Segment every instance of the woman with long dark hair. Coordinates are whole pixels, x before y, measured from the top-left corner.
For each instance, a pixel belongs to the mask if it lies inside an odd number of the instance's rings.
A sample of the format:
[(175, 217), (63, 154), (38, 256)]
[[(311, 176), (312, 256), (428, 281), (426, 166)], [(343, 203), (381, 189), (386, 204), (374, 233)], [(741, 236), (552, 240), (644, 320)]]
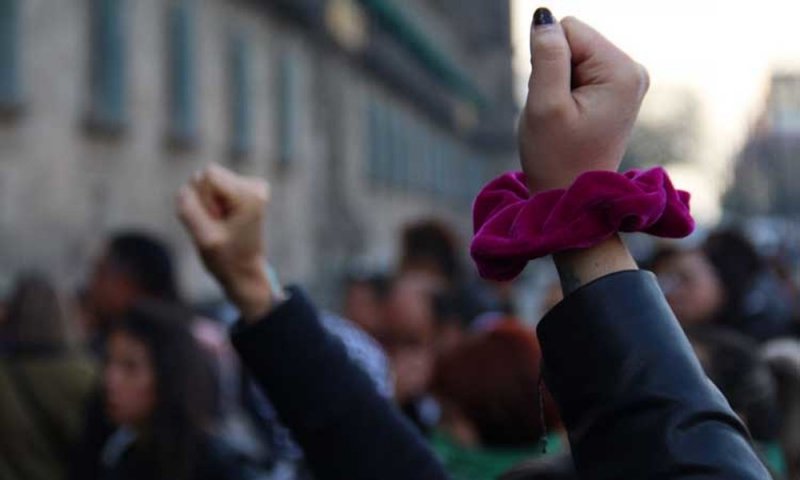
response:
[(71, 340), (70, 324), (64, 304), (57, 290), (47, 278), (37, 274), (26, 274), (19, 277), (9, 298), (5, 314), (0, 321), (0, 440), (0, 478), (7, 480), (59, 480), (65, 477), (71, 451), (78, 439), (81, 429), (82, 407), (92, 388), (95, 378), (95, 367), (88, 357), (78, 350)]
[(159, 302), (145, 302), (137, 305), (112, 326), (109, 337), (104, 375), (105, 402), (108, 415), (117, 427), (105, 443), (98, 457), (100, 478), (112, 480), (139, 479), (202, 480), (226, 480), (244, 478), (233, 455), (209, 430), (212, 407), (212, 376), (207, 362), (188, 328), (189, 320), (183, 310)]

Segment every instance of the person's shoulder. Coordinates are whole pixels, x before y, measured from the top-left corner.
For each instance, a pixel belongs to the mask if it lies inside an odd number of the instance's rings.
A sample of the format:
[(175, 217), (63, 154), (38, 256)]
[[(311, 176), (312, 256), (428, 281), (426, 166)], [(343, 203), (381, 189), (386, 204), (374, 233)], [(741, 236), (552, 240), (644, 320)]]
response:
[(519, 465), (502, 475), (499, 480), (578, 480), (571, 457), (568, 453), (558, 454), (538, 457), (525, 462)]
[(7, 368), (12, 368), (31, 378), (41, 379), (47, 383), (54, 382), (59, 384), (63, 381), (76, 382), (83, 384), (94, 379), (98, 369), (97, 363), (90, 357), (80, 350), (72, 348), (65, 348), (56, 350), (42, 350), (20, 349), (9, 355), (0, 355), (0, 363)]
[(202, 438), (198, 454), (199, 466), (199, 477), (203, 480), (236, 480), (245, 478), (244, 471), (239, 453), (226, 441), (222, 437), (212, 434), (208, 434)]

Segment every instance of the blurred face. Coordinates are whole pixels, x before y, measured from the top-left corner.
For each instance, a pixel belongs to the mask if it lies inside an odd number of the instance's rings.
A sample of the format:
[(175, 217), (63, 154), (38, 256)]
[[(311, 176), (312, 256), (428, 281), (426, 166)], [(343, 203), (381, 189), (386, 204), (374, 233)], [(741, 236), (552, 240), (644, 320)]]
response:
[(89, 282), (87, 292), (87, 304), (92, 314), (100, 319), (120, 315), (136, 300), (135, 290), (132, 284), (122, 273), (115, 269), (107, 254), (103, 254), (96, 259)]
[(397, 400), (402, 403), (425, 392), (430, 381), (434, 358), (434, 315), (426, 284), (413, 277), (409, 277), (398, 281), (393, 288), (386, 305), (386, 328), (383, 338), (395, 375), (395, 392)]
[(381, 322), (381, 307), (380, 302), (370, 285), (361, 283), (356, 283), (351, 285), (347, 292), (344, 311), (345, 317), (362, 327), (366, 331), (374, 335), (379, 330), (379, 326)]
[(108, 356), (105, 368), (104, 379), (107, 412), (113, 421), (120, 425), (136, 426), (147, 422), (153, 413), (156, 405), (156, 383), (155, 370), (149, 350), (145, 344), (128, 333), (117, 331), (110, 336), (108, 347)]
[(661, 262), (656, 266), (655, 271), (669, 303), (679, 321), (686, 327), (715, 320), (714, 316), (722, 306), (724, 301), (724, 292), (718, 276), (712, 266), (701, 252), (692, 251), (679, 253)]
[(400, 280), (394, 285), (387, 301), (385, 313), (386, 323), (386, 334), (393, 341), (403, 344), (428, 345), (433, 340), (435, 319), (430, 295), (427, 284), (417, 281), (417, 277), (408, 277)]

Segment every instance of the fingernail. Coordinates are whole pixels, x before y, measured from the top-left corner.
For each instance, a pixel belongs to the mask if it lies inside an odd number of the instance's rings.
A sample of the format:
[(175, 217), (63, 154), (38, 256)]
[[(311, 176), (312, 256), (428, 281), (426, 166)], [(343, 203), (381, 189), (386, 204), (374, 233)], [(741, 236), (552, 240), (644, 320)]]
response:
[(551, 25), (555, 23), (554, 17), (550, 10), (544, 7), (540, 7), (534, 12), (533, 19), (533, 23), (534, 27), (538, 26)]

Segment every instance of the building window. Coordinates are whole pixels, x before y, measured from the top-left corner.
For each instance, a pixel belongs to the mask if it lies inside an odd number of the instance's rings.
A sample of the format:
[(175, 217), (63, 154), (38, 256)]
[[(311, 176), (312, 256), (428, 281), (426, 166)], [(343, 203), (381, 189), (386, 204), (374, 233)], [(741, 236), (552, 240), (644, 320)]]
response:
[(409, 140), (408, 135), (408, 126), (407, 117), (404, 112), (398, 110), (395, 119), (394, 127), (395, 139), (394, 147), (396, 148), (394, 161), (395, 175), (395, 187), (402, 190), (406, 189), (408, 182), (408, 144)]
[(433, 176), (434, 178), (434, 187), (433, 189), (434, 193), (440, 196), (444, 196), (445, 192), (445, 163), (447, 146), (446, 148), (446, 140), (440, 137), (437, 142), (435, 155), (433, 164), (434, 168)]
[(410, 140), (408, 157), (409, 171), (409, 185), (410, 189), (417, 191), (421, 189), (423, 160), (423, 130), (420, 124), (415, 122), (413, 117), (409, 123), (409, 130)]
[(288, 166), (297, 155), (297, 121), (299, 109), (297, 91), (298, 93), (298, 65), (293, 54), (286, 52), (281, 55), (277, 82), (278, 120), (277, 124), (278, 148), (278, 161), (281, 166)]
[(193, 7), (193, 0), (178, 0), (168, 6), (168, 12), (167, 52), (169, 56), (168, 75), (168, 101), (169, 137), (170, 143), (176, 146), (189, 146), (195, 141), (197, 124), (195, 96), (194, 45)]
[(243, 34), (234, 34), (230, 40), (230, 83), (229, 87), (230, 95), (231, 137), (231, 152), (235, 159), (245, 156), (250, 152), (252, 145), (251, 131), (250, 86), (249, 44)]
[(397, 188), (401, 185), (402, 167), (402, 140), (400, 136), (401, 130), (401, 126), (398, 111), (394, 108), (390, 110), (389, 121), (387, 127), (388, 143), (387, 141), (388, 159), (387, 171), (388, 175), (388, 184), (393, 188)]
[(442, 193), (444, 197), (451, 198), (453, 193), (453, 186), (455, 182), (454, 171), (452, 167), (454, 162), (454, 145), (452, 141), (448, 140), (445, 146), (444, 156), (442, 160)]
[(365, 156), (368, 178), (372, 183), (376, 183), (379, 178), (379, 158), (381, 145), (380, 140), (381, 131), (379, 107), (377, 101), (373, 100), (369, 100), (367, 108), (366, 127), (366, 141)]
[(17, 110), (21, 103), (20, 60), (20, 0), (0, 0), (0, 110), (10, 113)]
[(393, 149), (394, 141), (394, 132), (392, 118), (392, 110), (390, 105), (384, 104), (381, 108), (381, 120), (379, 158), (378, 156), (379, 166), (379, 179), (384, 186), (391, 186), (393, 177), (394, 153)]
[(483, 178), (483, 174), (482, 170), (483, 162), (481, 157), (477, 156), (470, 159), (470, 165), (467, 186), (465, 193), (465, 200), (470, 201), (477, 195), (482, 187)]
[(91, 10), (90, 55), (90, 90), (89, 123), (90, 127), (111, 133), (120, 131), (124, 126), (126, 115), (126, 80), (125, 61), (126, 41), (124, 18), (125, 0), (90, 0)]
[(402, 156), (401, 154), (402, 162), (402, 188), (408, 191), (412, 189), (412, 165), (413, 147), (415, 139), (413, 135), (413, 119), (410, 114), (406, 112), (401, 116), (402, 122)]
[(434, 176), (433, 178), (435, 152), (436, 144), (435, 146), (436, 138), (434, 130), (429, 127), (425, 128), (421, 142), (422, 148), (422, 162), (420, 170), (422, 178), (420, 185), (421, 189), (426, 192), (431, 192), (434, 187)]

